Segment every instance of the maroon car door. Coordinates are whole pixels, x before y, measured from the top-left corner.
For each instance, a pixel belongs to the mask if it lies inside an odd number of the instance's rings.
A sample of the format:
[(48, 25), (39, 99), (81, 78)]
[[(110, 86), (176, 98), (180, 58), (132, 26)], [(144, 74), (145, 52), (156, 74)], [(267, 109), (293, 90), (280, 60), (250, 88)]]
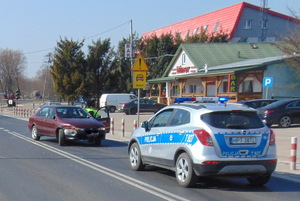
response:
[(40, 109), (35, 116), (35, 121), (34, 119), (35, 123), (36, 127), (37, 127), (38, 133), (45, 134), (46, 134), (45, 121), (46, 117), (48, 113), (49, 107), (44, 107)]
[(109, 111), (107, 107), (102, 107), (97, 111), (96, 118), (96, 119), (100, 121), (105, 125), (106, 133), (109, 133), (110, 131), (110, 118)]
[(44, 124), (45, 133), (48, 135), (50, 135), (55, 136), (56, 134), (56, 127), (55, 112), (53, 108), (49, 108), (48, 112), (45, 119)]

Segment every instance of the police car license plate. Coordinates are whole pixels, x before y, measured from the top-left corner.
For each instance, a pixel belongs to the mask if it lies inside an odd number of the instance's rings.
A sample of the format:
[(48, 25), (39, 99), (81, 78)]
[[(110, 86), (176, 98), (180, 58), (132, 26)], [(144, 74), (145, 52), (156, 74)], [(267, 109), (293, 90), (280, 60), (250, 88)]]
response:
[(234, 145), (241, 144), (256, 144), (256, 138), (254, 137), (230, 137), (230, 144)]

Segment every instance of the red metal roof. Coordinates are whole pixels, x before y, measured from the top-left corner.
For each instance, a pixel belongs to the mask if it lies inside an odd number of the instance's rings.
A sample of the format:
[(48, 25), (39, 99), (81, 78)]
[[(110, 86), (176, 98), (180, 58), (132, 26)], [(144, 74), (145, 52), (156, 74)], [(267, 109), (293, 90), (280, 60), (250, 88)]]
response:
[[(232, 39), (243, 11), (245, 7), (249, 7), (255, 9), (260, 10), (260, 7), (244, 2), (237, 4), (209, 13), (196, 17), (171, 25), (161, 28), (143, 34), (142, 38), (148, 38), (155, 35), (159, 37), (163, 34), (170, 34), (181, 33), (181, 37), (184, 38), (189, 31), (189, 36), (193, 36), (194, 30), (198, 28), (197, 34), (199, 34), (201, 30), (206, 26), (208, 26), (206, 32), (208, 34), (212, 34), (217, 22), (219, 24), (216, 33), (220, 33), (221, 31), (229, 35), (229, 39)], [(267, 9), (266, 12), (269, 14), (273, 15), (289, 20), (296, 21), (296, 19)]]

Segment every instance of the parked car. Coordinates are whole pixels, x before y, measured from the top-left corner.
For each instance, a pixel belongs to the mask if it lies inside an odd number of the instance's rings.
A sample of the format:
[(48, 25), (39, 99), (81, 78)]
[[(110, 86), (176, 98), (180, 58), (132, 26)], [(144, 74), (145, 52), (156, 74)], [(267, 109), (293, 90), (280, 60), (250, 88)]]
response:
[(258, 113), (260, 117), (265, 124), (269, 126), (271, 126), (274, 124), (278, 124), (279, 127), (290, 127), (292, 123), (293, 124), (300, 124), (300, 99), (282, 99), (284, 100), (279, 100), (264, 107), (258, 109)]
[[(139, 111), (142, 112), (154, 112), (154, 113), (158, 111), (162, 108), (166, 106), (166, 104), (161, 104), (154, 101), (154, 100), (142, 98), (142, 99), (139, 100), (140, 104)], [(137, 98), (125, 103), (120, 105), (118, 109), (121, 112), (125, 112), (125, 114), (136, 114), (138, 109), (137, 108), (138, 104), (138, 100)]]
[(58, 105), (63, 105), (59, 102), (45, 102), (47, 103), (42, 103), (44, 104), (40, 105), (40, 108), (45, 106)]
[(134, 170), (142, 170), (147, 165), (151, 165), (161, 167), (175, 171), (176, 179), (180, 186), (187, 187), (192, 186), (200, 179), (204, 177), (231, 176), (246, 177), (251, 185), (262, 185), (268, 182), (276, 167), (277, 157), (274, 132), (261, 121), (255, 109), (232, 103), (223, 104), (209, 103), (178, 103), (165, 107), (153, 116), (147, 121), (143, 122), (142, 126), (133, 131), (130, 138), (128, 146), (128, 150), (130, 166)]
[(34, 114), (29, 118), (28, 127), (34, 140), (40, 140), (41, 136), (51, 136), (56, 137), (60, 146), (64, 146), (67, 140), (82, 141), (87, 141), (94, 142), (96, 146), (101, 144), (101, 140), (105, 139), (106, 134), (105, 129), (106, 131), (105, 125), (101, 121), (101, 119), (98, 120), (93, 117), (81, 107), (58, 105), (52, 105), (50, 106), (45, 106), (41, 108)]
[(126, 103), (132, 99), (137, 98), (137, 96), (133, 94), (125, 93), (111, 93), (109, 94), (102, 94), (100, 98), (100, 107), (108, 107), (109, 111), (113, 113), (114, 112), (115, 112), (120, 104), (125, 103)]
[(247, 99), (249, 100), (244, 100), (237, 102), (243, 104), (243, 105), (247, 105), (249, 107), (256, 108), (254, 109), (258, 108), (263, 107), (269, 104), (278, 101), (275, 99)]
[(81, 96), (75, 100), (73, 104), (75, 106), (82, 107), (83, 108), (87, 107), (87, 101), (84, 99), (85, 98)]

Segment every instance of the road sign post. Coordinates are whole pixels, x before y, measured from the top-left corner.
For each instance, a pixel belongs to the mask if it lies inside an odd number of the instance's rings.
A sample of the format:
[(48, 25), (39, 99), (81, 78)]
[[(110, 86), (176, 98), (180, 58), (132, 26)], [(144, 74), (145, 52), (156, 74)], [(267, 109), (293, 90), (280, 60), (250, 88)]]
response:
[(264, 77), (263, 80), (263, 86), (266, 87), (266, 95), (265, 97), (267, 100), (268, 96), (268, 88), (273, 86), (273, 81), (274, 81), (273, 77)]
[(139, 120), (140, 102), (140, 89), (142, 88), (146, 88), (146, 83), (147, 79), (146, 74), (149, 69), (147, 64), (146, 64), (145, 60), (141, 54), (140, 54), (136, 60), (134, 64), (131, 69), (132, 72), (133, 70), (133, 88), (138, 89), (138, 103), (137, 108), (138, 118), (137, 123), (139, 126)]

